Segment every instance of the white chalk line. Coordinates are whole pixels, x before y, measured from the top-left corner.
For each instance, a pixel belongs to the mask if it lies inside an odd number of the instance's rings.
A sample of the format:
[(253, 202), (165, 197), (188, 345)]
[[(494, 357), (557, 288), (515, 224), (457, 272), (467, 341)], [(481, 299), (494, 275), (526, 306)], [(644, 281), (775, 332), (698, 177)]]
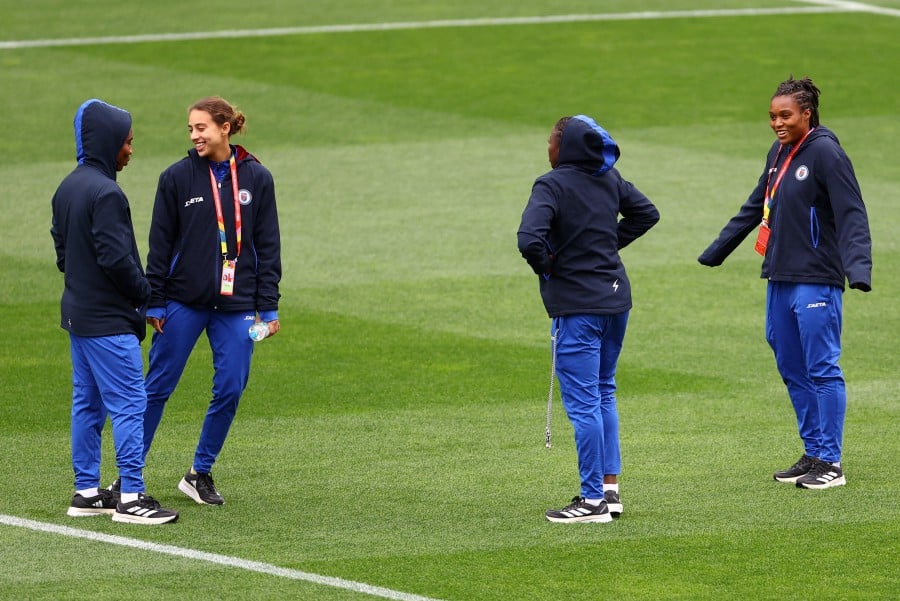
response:
[(879, 7), (857, 2), (818, 0), (799, 0), (816, 6), (805, 7), (689, 10), (679, 11), (657, 11), (591, 14), (581, 14), (496, 18), (478, 18), (359, 24), (347, 24), (198, 32), (147, 34), (119, 36), (0, 41), (0, 50), (53, 47), (206, 40), (210, 39), (285, 36), (440, 28), (546, 24), (603, 21), (653, 20), (666, 19), (814, 14), (852, 12), (865, 12), (895, 16), (900, 16), (900, 10)]
[(339, 578), (320, 575), (230, 556), (199, 551), (187, 548), (161, 544), (115, 535), (110, 535), (0, 514), (0, 524), (76, 538), (126, 547), (251, 571), (273, 576), (351, 591), (396, 601), (440, 601), (440, 600)]

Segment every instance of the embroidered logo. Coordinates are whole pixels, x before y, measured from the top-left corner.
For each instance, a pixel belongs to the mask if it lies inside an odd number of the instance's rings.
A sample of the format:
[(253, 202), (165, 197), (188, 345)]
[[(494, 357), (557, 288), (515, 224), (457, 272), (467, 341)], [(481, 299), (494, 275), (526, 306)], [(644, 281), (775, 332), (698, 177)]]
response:
[(252, 201), (252, 195), (249, 190), (244, 189), (240, 189), (238, 195), (238, 199), (240, 204), (245, 206), (250, 204)]
[(184, 207), (187, 207), (193, 204), (200, 203), (204, 201), (204, 199), (201, 195), (200, 197), (194, 197), (185, 202)]
[(802, 181), (806, 179), (809, 175), (809, 168), (805, 165), (801, 165), (796, 169), (795, 173), (795, 177), (797, 181)]
[(827, 306), (825, 302), (818, 302), (816, 303), (811, 303), (806, 306), (807, 309), (816, 308), (820, 308), (825, 307)]

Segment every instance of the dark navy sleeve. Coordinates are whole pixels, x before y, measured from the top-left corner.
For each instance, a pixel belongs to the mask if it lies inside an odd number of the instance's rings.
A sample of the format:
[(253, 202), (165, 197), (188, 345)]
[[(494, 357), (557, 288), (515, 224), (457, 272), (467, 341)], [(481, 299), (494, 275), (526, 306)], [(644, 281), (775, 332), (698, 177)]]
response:
[(645, 233), (659, 221), (660, 216), (658, 210), (648, 198), (629, 182), (621, 179), (620, 186), (620, 201), (619, 212), (622, 216), (617, 225), (618, 246), (620, 250)]
[(150, 301), (147, 307), (165, 307), (167, 298), (166, 289), (166, 283), (174, 250), (178, 227), (177, 200), (174, 182), (169, 168), (160, 175), (153, 208), (152, 219), (149, 236), (149, 249), (147, 261), (147, 277), (150, 282), (152, 290)]
[(851, 288), (867, 291), (871, 290), (871, 272), (872, 268), (871, 239), (867, 214), (851, 161), (840, 147), (835, 144), (830, 152), (824, 159), (824, 176), (829, 198), (834, 215), (842, 264), (847, 279)]
[(258, 312), (266, 312), (277, 311), (279, 298), (279, 284), (281, 277), (281, 256), (280, 233), (276, 202), (274, 179), (268, 170), (260, 168), (261, 176), (259, 211), (254, 220), (255, 230), (253, 236), (257, 258), (257, 285), (256, 308)]
[(150, 297), (150, 286), (133, 252), (135, 245), (130, 209), (126, 198), (120, 193), (109, 192), (97, 197), (92, 212), (92, 232), (98, 265), (107, 275), (122, 294), (136, 307), (144, 305)]
[(537, 275), (548, 274), (552, 271), (552, 261), (549, 240), (549, 232), (558, 207), (556, 195), (548, 181), (539, 178), (533, 186), (531, 195), (522, 215), (520, 226), (517, 233), (518, 247), (521, 254)]

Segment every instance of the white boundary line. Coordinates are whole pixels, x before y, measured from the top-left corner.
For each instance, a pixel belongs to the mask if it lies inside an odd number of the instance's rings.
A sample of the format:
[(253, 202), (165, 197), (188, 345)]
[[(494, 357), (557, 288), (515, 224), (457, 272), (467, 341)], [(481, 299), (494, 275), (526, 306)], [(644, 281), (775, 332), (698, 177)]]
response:
[(727, 9), (633, 12), (623, 13), (553, 15), (547, 16), (438, 20), (406, 22), (332, 25), (220, 31), (79, 38), (0, 41), (0, 50), (49, 47), (201, 40), (223, 38), (239, 38), (381, 31), (439, 28), (547, 24), (577, 22), (691, 18), (812, 14), (850, 12), (869, 12), (900, 16), (900, 11), (876, 7), (857, 2), (802, 0), (817, 5), (807, 7)]
[(199, 551), (175, 546), (159, 544), (126, 537), (93, 532), (0, 514), (0, 523), (22, 528), (127, 547), (247, 570), (274, 576), (342, 589), (397, 601), (439, 601), (441, 600), (416, 595), (339, 578), (319, 575), (229, 556)]

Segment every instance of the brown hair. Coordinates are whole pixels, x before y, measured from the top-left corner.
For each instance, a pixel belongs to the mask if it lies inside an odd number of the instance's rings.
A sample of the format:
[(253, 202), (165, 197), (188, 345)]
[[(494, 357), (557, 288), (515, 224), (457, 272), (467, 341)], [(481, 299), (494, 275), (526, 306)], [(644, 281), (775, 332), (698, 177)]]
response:
[(243, 113), (223, 98), (216, 96), (209, 96), (196, 101), (188, 110), (188, 112), (195, 110), (207, 112), (212, 117), (213, 121), (221, 127), (226, 123), (230, 123), (229, 137), (233, 134), (240, 133), (244, 128), (246, 119)]

